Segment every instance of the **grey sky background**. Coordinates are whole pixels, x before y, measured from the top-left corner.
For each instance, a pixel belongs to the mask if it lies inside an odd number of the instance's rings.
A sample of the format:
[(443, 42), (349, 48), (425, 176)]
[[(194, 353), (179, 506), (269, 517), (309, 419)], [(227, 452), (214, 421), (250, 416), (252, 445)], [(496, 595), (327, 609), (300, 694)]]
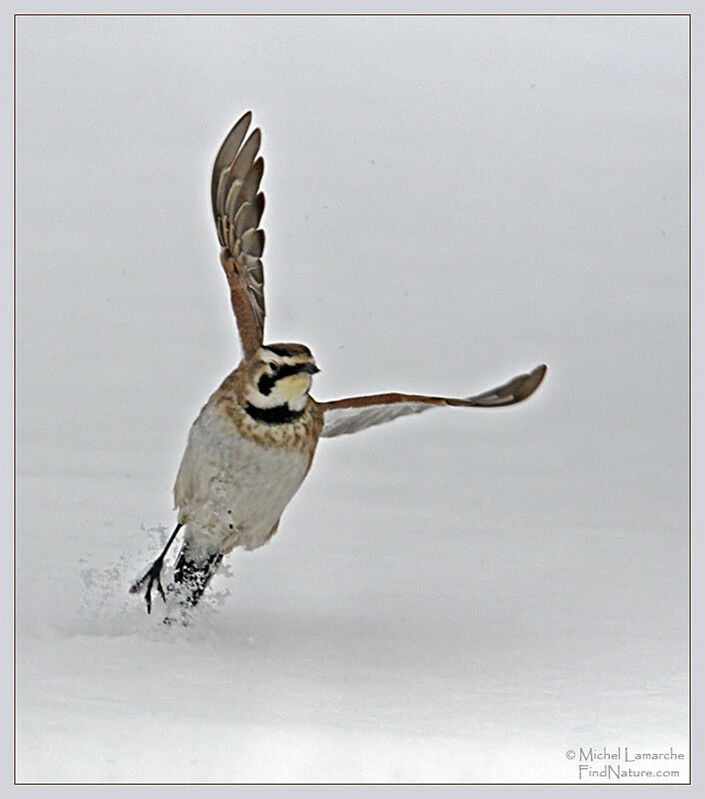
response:
[[(562, 707), (577, 702), (579, 662), (591, 687), (626, 664), (667, 701), (630, 714), (614, 699), (641, 689), (626, 682), (584, 700), (640, 728), (683, 732), (687, 646), (688, 418), (688, 32), (685, 18), (472, 18), (22, 18), (17, 24), (17, 375), (19, 632), (26, 636), (25, 673), (46, 678), (37, 630), (106, 633), (98, 622), (76, 621), (75, 607), (84, 600), (79, 561), (101, 567), (142, 547), (145, 527), (171, 523), (171, 487), (190, 423), (207, 397), (240, 357), (210, 213), (209, 172), (217, 146), (235, 119), (248, 108), (263, 131), (266, 248), (267, 340), (305, 341), (322, 366), (313, 391), (321, 399), (393, 389), (461, 395), (483, 390), (541, 362), (549, 364), (548, 380), (534, 399), (514, 410), (475, 414), (437, 412), (321, 446), (309, 480), (291, 505), (276, 542), (234, 566), (233, 599), (217, 618), (239, 630), (244, 618), (263, 630), (283, 595), (296, 619), (324, 617), (327, 608), (399, 630), (412, 618), (407, 659), (426, 648), (435, 615), (454, 618), (454, 637), (495, 667), (501, 656), (481, 636), (489, 628), (504, 630), (530, 675), (544, 672), (547, 641), (566, 647)], [(136, 609), (111, 617), (106, 634), (134, 635), (142, 621)], [(28, 740), (46, 699), (27, 688)], [(70, 658), (54, 676), (70, 695)], [(437, 645), (439, 661), (458, 655), (447, 641)], [(529, 679), (516, 703), (531, 705)], [(492, 703), (479, 699), (473, 710), (490, 714)], [(34, 770), (49, 767), (35, 746)], [(549, 713), (546, 731), (562, 724)]]
[[(74, 412), (76, 392), (100, 402), (100, 416), (129, 413), (149, 402), (187, 410), (239, 355), (215, 250), (207, 199), (208, 171), (215, 148), (234, 118), (250, 107), (264, 132), (267, 246), (268, 338), (309, 341), (324, 369), (316, 386), (321, 397), (395, 386), (461, 393), (544, 359), (552, 367), (551, 384), (563, 432), (578, 436), (578, 417), (589, 403), (645, 448), (642, 426), (673, 443), (674, 388), (686, 375), (687, 268), (687, 160), (684, 19), (437, 19), (224, 18), (213, 19), (20, 19), (18, 76), (19, 256), (32, 262), (18, 277), (20, 346), (20, 392), (38, 370), (52, 383), (52, 399), (35, 412), (61, 435)], [(174, 381), (190, 373), (179, 392), (162, 391), (149, 341), (156, 340)], [(512, 327), (516, 346), (499, 348)], [(47, 346), (60, 348), (62, 358), (48, 357)]]

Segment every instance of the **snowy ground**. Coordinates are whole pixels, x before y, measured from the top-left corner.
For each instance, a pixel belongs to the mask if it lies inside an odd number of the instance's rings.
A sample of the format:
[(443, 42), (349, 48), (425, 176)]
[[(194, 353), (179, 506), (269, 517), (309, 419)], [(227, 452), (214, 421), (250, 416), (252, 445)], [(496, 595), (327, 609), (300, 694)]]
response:
[[(579, 764), (565, 753), (584, 747), (687, 752), (688, 458), (687, 22), (680, 19), (140, 19), (20, 18), (18, 24), (17, 780), (24, 781), (577, 781)], [(442, 410), (320, 445), (313, 470), (269, 545), (253, 553), (235, 553), (196, 624), (188, 629), (163, 628), (126, 589), (157, 551), (174, 522), (170, 491), (189, 425), (208, 395), (240, 358), (208, 211), (208, 169), (222, 134), (249, 107), (265, 133), (268, 339), (309, 343), (322, 367), (314, 392), (320, 399), (391, 389), (464, 394), (489, 387), (545, 360), (550, 374), (535, 397), (518, 408), (492, 411)], [(656, 781), (687, 781), (687, 759), (676, 777)]]

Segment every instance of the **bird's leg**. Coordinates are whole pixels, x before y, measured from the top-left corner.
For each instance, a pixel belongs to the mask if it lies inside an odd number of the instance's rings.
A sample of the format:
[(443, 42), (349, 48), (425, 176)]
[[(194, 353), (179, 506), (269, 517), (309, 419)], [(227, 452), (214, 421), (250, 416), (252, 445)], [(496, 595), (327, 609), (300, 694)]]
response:
[(197, 604), (217, 569), (223, 557), (222, 553), (218, 552), (209, 555), (205, 562), (198, 563), (188, 558), (188, 550), (183, 550), (177, 562), (174, 572), (174, 586), (169, 586), (180, 594), (180, 605), (193, 607)]
[(186, 543), (177, 560), (174, 571), (174, 582), (167, 587), (167, 593), (174, 598), (178, 609), (175, 614), (169, 614), (163, 620), (164, 624), (169, 625), (177, 622), (187, 627), (190, 619), (190, 609), (196, 606), (217, 569), (223, 557), (222, 553), (216, 552), (209, 555), (205, 560), (201, 559), (192, 560), (189, 556), (189, 547)]
[(145, 599), (147, 607), (147, 612), (151, 614), (151, 593), (153, 585), (156, 582), (158, 592), (166, 603), (166, 598), (160, 577), (163, 567), (164, 559), (169, 549), (180, 529), (183, 524), (179, 523), (174, 530), (161, 553), (152, 564), (144, 575), (132, 584), (130, 588), (130, 593), (136, 593), (140, 591), (145, 582), (147, 583), (145, 594)]

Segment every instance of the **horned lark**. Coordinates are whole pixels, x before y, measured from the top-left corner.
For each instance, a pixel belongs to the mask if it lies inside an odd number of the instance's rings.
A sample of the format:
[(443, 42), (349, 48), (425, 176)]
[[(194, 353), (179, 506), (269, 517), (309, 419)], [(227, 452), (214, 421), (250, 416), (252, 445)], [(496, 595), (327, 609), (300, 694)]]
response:
[[(221, 250), (220, 259), (225, 272), (244, 355), (238, 366), (211, 395), (191, 428), (173, 492), (179, 521), (162, 552), (143, 576), (130, 587), (133, 593), (145, 588), (146, 610), (150, 611), (153, 586), (185, 622), (190, 608), (196, 605), (223, 557), (238, 546), (250, 550), (264, 545), (278, 529), (282, 512), (298, 489), (311, 465), (319, 438), (349, 434), (405, 416), (443, 406), (495, 408), (515, 404), (533, 394), (547, 372), (544, 364), (494, 389), (463, 399), (395, 393), (388, 393), (318, 402), (310, 394), (313, 375), (319, 371), (309, 347), (294, 343), (263, 344), (265, 313), (263, 266), (264, 233), (260, 226), (265, 197), (259, 190), (265, 162), (257, 155), (260, 145), (260, 129), (256, 129), (245, 139), (252, 118), (249, 111), (237, 122), (226, 137), (216, 157), (212, 175), (211, 200)], [(160, 577), (168, 550), (182, 528), (183, 539), (170, 583), (164, 590)]]

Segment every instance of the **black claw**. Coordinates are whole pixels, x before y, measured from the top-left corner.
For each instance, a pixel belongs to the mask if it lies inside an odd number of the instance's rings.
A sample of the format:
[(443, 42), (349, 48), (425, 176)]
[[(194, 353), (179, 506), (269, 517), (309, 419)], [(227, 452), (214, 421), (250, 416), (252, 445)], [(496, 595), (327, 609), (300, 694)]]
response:
[(160, 595), (163, 601), (166, 603), (166, 599), (165, 592), (161, 583), (160, 576), (159, 574), (157, 577), (157, 587)]
[(148, 576), (148, 572), (147, 574), (135, 581), (131, 586), (128, 593), (137, 593), (141, 588)]
[(163, 601), (166, 603), (166, 599), (165, 592), (160, 579), (163, 566), (163, 558), (159, 557), (152, 565), (145, 574), (132, 585), (130, 589), (130, 593), (138, 593), (146, 582), (147, 583), (144, 595), (148, 614), (151, 613), (152, 603), (151, 594), (153, 585), (156, 581), (158, 591)]
[(166, 598), (164, 589), (161, 583), (161, 572), (163, 568), (164, 559), (170, 546), (171, 546), (182, 525), (179, 523), (173, 531), (162, 552), (142, 577), (133, 583), (130, 589), (130, 593), (138, 593), (146, 581), (147, 585), (144, 595), (148, 614), (151, 614), (152, 603), (151, 598), (152, 587), (156, 581), (158, 591), (163, 601), (166, 603)]

